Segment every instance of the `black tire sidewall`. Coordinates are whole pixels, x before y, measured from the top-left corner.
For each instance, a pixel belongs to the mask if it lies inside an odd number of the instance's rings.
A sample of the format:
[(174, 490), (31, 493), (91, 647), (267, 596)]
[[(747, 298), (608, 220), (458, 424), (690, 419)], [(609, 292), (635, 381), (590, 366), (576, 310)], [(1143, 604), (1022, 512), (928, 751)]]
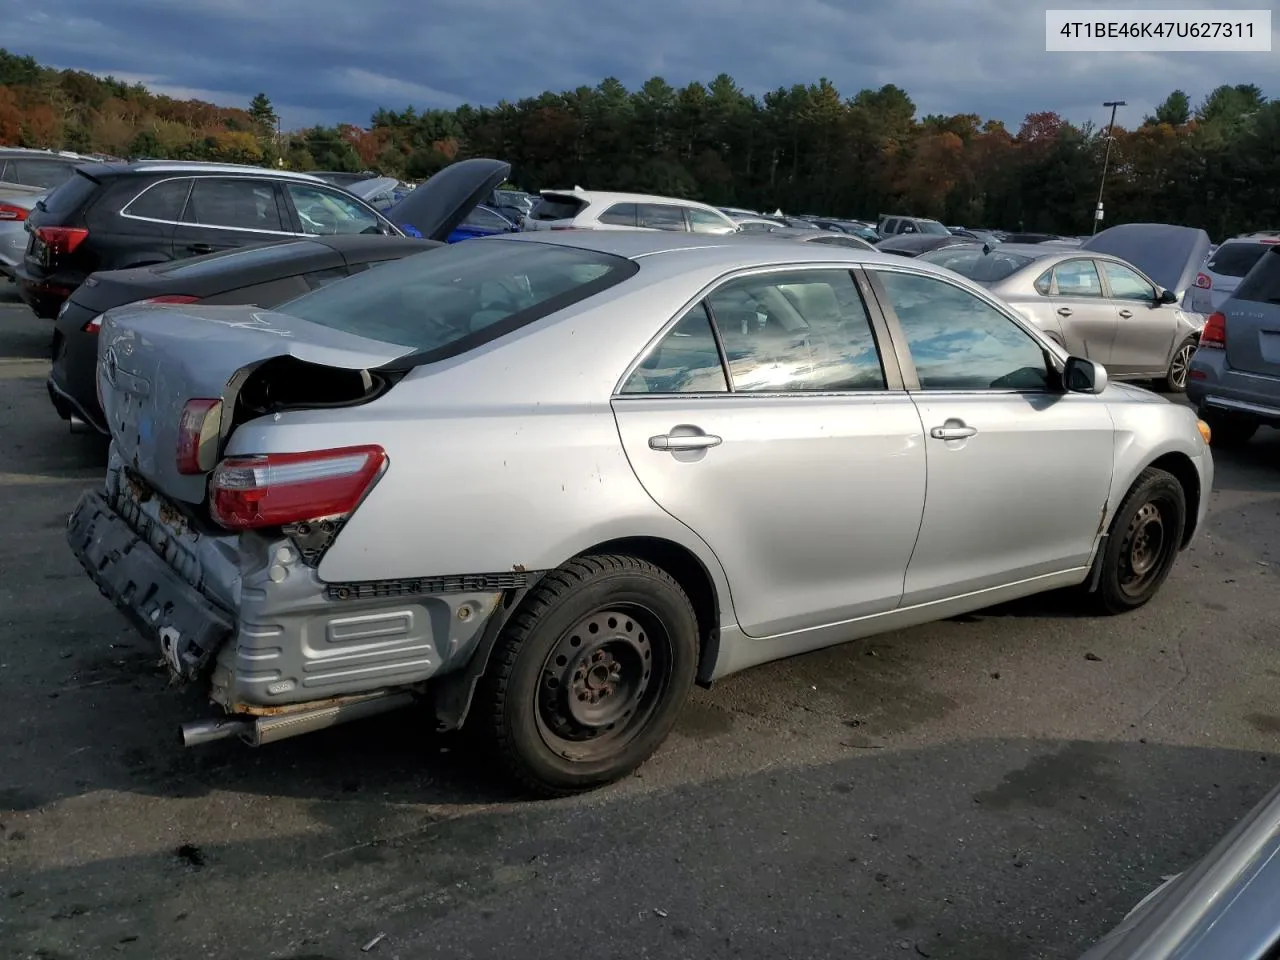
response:
[[(1172, 377), (1172, 360), (1161, 385), (1165, 388), (1163, 392), (1182, 394), (1186, 392), (1187, 382), (1189, 378), (1189, 366), (1191, 358), (1189, 356), (1184, 376), (1184, 381), (1180, 386), (1175, 384)], [(1196, 341), (1194, 337), (1189, 337), (1180, 344), (1174, 353), (1174, 357), (1189, 345), (1195, 346)]]
[[(509, 761), (518, 765), (520, 778), (552, 792), (582, 790), (618, 779), (645, 761), (668, 736), (692, 687), (696, 671), (698, 648), (698, 625), (691, 603), (676, 584), (664, 577), (640, 570), (611, 571), (595, 576), (554, 600), (522, 640), (505, 688), (501, 722)], [(645, 728), (613, 757), (589, 762), (566, 760), (550, 748), (541, 735), (536, 714), (538, 692), (544, 662), (563, 633), (597, 609), (630, 603), (647, 607), (661, 620), (671, 641), (671, 664), (662, 695)]]
[[(1185, 493), (1175, 477), (1163, 471), (1151, 469), (1147, 471), (1126, 497), (1112, 524), (1105, 551), (1099, 584), (1099, 594), (1105, 608), (1114, 612), (1135, 609), (1144, 605), (1159, 591), (1168, 577), (1176, 560), (1186, 528), (1187, 507)], [(1161, 561), (1162, 569), (1141, 594), (1135, 597), (1123, 592), (1119, 585), (1120, 558), (1126, 530), (1139, 510), (1162, 492), (1166, 493), (1174, 506), (1174, 518), (1163, 517), (1169, 527), (1166, 536), (1170, 547)]]

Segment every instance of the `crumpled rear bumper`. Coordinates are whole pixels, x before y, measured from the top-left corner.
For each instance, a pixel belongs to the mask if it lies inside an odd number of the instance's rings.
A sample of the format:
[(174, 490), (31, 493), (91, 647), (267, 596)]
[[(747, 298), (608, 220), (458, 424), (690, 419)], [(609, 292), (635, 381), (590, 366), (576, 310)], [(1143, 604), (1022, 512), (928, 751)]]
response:
[(71, 548), (100, 591), (131, 620), (143, 635), (155, 641), (174, 674), (185, 680), (195, 680), (234, 631), (234, 619), (179, 576), (107, 502), (103, 494), (93, 491), (83, 495), (68, 520), (67, 538)]

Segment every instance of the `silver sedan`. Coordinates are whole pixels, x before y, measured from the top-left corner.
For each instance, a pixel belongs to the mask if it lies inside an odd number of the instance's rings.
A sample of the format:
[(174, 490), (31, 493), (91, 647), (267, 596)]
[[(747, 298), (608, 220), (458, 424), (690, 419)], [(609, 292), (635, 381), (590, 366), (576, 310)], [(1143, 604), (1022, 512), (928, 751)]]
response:
[(979, 285), (910, 259), (835, 246), (637, 231), (550, 231), (457, 243), (337, 281), (270, 312), (252, 307), (134, 306), (107, 312), (101, 326), (99, 385), (113, 444), (105, 486), (81, 499), (67, 535), (91, 579), (150, 637), (176, 677), (205, 687), (224, 715), (186, 727), (189, 744), (236, 734), (256, 745), (426, 698), (442, 728), (472, 725), (520, 783), (547, 795), (587, 789), (628, 775), (665, 740), (690, 690), (760, 663), (1058, 588), (1079, 587), (1102, 612), (1123, 613), (1149, 602), (1204, 519), (1214, 478), (1207, 431), (1189, 408), (1109, 380), (1101, 365), (1073, 356)]
[(975, 244), (925, 253), (920, 259), (942, 266), (981, 283), (1072, 353), (1102, 363), (1114, 379), (1159, 381), (1159, 388), (1167, 392), (1185, 391), (1189, 361), (1194, 353), (1205, 317), (1181, 309), (1176, 292), (1163, 290), (1132, 264), (1113, 256), (1081, 249), (1044, 244), (1003, 244), (989, 248)]

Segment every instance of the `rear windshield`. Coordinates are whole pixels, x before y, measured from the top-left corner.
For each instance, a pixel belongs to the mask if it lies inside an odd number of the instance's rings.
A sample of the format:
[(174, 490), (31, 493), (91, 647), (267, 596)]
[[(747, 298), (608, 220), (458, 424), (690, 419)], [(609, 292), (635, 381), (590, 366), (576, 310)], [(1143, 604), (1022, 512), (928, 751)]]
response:
[(633, 275), (639, 268), (632, 260), (586, 250), (541, 243), (481, 239), (459, 243), (406, 258), (329, 285), (277, 307), (280, 312), (359, 336), (410, 347), (416, 352), (407, 362), (429, 362), (456, 356), (593, 295)]
[(531, 219), (542, 221), (550, 221), (575, 218), (587, 205), (586, 201), (572, 195), (556, 194), (550, 194), (541, 197), (535, 204), (530, 214)]
[(51, 218), (65, 218), (74, 215), (89, 199), (100, 186), (98, 182), (77, 171), (75, 175), (70, 177), (46, 196), (43, 202), (43, 208)]
[(1280, 247), (1259, 244), (1262, 250), (1269, 253), (1261, 258), (1240, 283), (1234, 293), (1234, 299), (1261, 303), (1280, 304)]
[(1208, 268), (1216, 274), (1238, 278), (1246, 275), (1270, 245), (1254, 242), (1228, 242), (1219, 247), (1207, 263)]
[(952, 247), (921, 254), (920, 260), (944, 267), (979, 283), (992, 283), (1005, 279), (1024, 267), (1034, 262), (1034, 258), (996, 249), (985, 254), (981, 248), (956, 248)]

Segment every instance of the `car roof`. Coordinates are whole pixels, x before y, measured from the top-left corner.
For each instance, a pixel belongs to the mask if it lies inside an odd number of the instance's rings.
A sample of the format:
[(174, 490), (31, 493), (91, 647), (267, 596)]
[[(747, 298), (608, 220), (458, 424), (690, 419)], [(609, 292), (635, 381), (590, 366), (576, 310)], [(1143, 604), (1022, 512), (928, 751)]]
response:
[(137, 173), (224, 174), (262, 177), (322, 184), (326, 183), (323, 179), (305, 173), (240, 164), (203, 162), (198, 161), (140, 160), (126, 162), (88, 163), (78, 168), (93, 177), (108, 176), (118, 176)]

